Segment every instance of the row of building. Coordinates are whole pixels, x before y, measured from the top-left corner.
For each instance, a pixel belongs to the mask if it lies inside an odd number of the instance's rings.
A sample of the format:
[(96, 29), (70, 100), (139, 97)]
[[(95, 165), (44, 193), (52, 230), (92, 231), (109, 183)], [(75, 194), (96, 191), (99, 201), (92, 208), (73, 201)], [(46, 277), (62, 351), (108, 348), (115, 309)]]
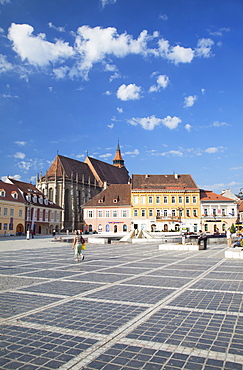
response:
[(222, 233), (233, 224), (241, 229), (242, 222), (243, 206), (240, 199), (229, 191), (219, 195), (211, 191), (199, 189), (190, 174), (156, 175), (132, 175), (130, 178), (118, 145), (112, 165), (87, 156), (84, 163), (58, 154), (44, 176), (41, 174), (36, 176), (36, 186), (9, 178), (4, 182), (0, 181), (0, 234), (20, 234), (30, 230), (37, 234), (48, 234), (55, 230), (56, 232), (79, 229), (85, 232), (112, 233), (125, 233), (131, 230), (164, 231), (171, 231), (196, 232), (200, 229), (210, 233), (218, 232)]

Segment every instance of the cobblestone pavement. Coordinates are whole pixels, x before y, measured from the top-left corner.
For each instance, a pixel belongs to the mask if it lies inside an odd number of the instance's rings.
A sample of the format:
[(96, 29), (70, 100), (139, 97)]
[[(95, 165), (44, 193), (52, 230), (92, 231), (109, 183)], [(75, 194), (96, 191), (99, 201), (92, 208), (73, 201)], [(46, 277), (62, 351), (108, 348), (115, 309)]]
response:
[(195, 252), (187, 251), (160, 251), (157, 244), (147, 245), (129, 244), (87, 245), (84, 261), (75, 263), (70, 243), (51, 242), (50, 238), (36, 238), (32, 240), (5, 240), (0, 239), (0, 369), (43, 370), (54, 369), (119, 370), (145, 369), (149, 370), (166, 369), (211, 369), (243, 369), (243, 266), (240, 260), (228, 260), (224, 258), (225, 244), (210, 246), (208, 250)]

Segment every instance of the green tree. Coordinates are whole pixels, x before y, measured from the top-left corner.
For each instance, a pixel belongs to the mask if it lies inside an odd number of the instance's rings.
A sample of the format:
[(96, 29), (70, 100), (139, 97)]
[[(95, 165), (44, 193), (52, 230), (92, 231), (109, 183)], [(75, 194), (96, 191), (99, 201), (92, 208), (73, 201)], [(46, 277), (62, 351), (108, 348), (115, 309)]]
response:
[(232, 224), (230, 230), (230, 231), (233, 235), (236, 231), (236, 229), (234, 225), (235, 224)]

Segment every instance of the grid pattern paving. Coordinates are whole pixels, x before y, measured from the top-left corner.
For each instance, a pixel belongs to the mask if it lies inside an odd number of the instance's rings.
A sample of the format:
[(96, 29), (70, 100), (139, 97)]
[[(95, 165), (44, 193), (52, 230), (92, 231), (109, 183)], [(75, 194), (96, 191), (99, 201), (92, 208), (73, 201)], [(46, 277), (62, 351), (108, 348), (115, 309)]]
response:
[(59, 369), (63, 370), (96, 369), (108, 370), (157, 369), (200, 369), (204, 370), (229, 369), (243, 370), (243, 267), (241, 261), (224, 259), (225, 244), (211, 246), (205, 251), (163, 251), (158, 249), (158, 245), (122, 244), (117, 243), (106, 245), (87, 245), (85, 261), (75, 263), (69, 243), (54, 243), (48, 238), (36, 238), (29, 241), (23, 239), (12, 240), (7, 250), (3, 247), (10, 241), (0, 240), (0, 369), (42, 370)]

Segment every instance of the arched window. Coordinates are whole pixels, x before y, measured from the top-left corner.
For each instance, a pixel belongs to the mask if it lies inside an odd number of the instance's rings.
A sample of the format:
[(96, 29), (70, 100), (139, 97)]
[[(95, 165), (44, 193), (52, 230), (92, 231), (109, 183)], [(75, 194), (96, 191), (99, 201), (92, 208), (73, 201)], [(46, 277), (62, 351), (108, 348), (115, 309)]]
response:
[(117, 231), (117, 225), (114, 225), (114, 233), (118, 232)]
[(106, 226), (106, 232), (110, 232), (110, 225), (108, 223)]
[(48, 196), (49, 200), (53, 201), (53, 188), (49, 188), (49, 191)]
[(125, 223), (123, 226), (123, 232), (126, 232), (127, 230), (127, 225)]

